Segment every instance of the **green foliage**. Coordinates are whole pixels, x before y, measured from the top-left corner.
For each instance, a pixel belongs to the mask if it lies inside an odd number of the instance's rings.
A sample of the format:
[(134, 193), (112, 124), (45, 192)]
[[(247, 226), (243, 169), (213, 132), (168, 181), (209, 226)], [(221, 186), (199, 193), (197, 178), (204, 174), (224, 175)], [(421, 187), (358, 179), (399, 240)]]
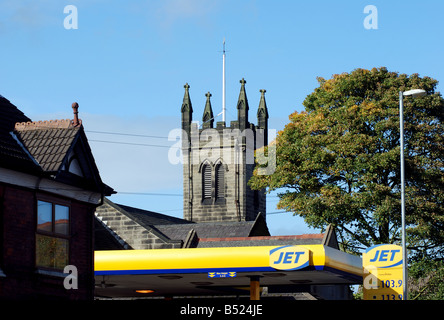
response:
[(444, 262), (441, 260), (433, 260), (429, 258), (424, 258), (413, 263), (409, 268), (409, 299), (414, 300), (444, 300)]
[(318, 78), (319, 86), (303, 102), (306, 111), (290, 114), (290, 122), (278, 135), (276, 142), (276, 171), (270, 175), (254, 175), (249, 183), (253, 189), (282, 190), (278, 207), (303, 217), (308, 225), (317, 228), (325, 228), (329, 223), (336, 228), (342, 244), (348, 251), (358, 251), (363, 248), (382, 243), (400, 243), (400, 201), (399, 91), (405, 91), (415, 88), (427, 90), (427, 96), (418, 98), (406, 97), (404, 101), (406, 186), (406, 217), (408, 225), (409, 247), (423, 251), (442, 247), (444, 236), (444, 130), (444, 101), (439, 92), (435, 92), (437, 81), (428, 77), (421, 78), (418, 74), (408, 75), (390, 72), (385, 68), (375, 68), (371, 70), (357, 69), (352, 72), (335, 75), (329, 80)]

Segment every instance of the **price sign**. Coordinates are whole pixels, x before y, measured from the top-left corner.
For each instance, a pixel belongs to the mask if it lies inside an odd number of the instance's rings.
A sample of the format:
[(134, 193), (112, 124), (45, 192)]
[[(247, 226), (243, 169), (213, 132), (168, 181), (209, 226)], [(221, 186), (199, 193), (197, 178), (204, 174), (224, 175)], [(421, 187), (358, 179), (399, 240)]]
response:
[(402, 247), (395, 245), (386, 244), (384, 245), (378, 245), (367, 249), (363, 256), (364, 278), (363, 288), (364, 300), (402, 300), (403, 289), (402, 256)]

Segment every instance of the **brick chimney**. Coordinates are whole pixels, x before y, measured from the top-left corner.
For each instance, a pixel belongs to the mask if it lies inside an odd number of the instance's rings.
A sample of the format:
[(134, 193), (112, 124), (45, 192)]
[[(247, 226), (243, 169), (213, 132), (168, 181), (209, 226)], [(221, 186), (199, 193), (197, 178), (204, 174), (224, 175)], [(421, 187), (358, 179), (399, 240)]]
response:
[(74, 113), (73, 126), (76, 127), (80, 125), (81, 124), (78, 117), (78, 110), (79, 106), (77, 102), (73, 102), (75, 103), (72, 103), (73, 113)]

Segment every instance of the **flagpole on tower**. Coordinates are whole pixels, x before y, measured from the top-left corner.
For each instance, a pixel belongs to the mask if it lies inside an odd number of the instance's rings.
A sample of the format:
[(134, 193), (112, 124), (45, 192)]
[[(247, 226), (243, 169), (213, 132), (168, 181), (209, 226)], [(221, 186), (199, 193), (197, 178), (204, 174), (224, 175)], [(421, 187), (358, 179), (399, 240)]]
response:
[(222, 121), (225, 122), (225, 113), (226, 109), (225, 100), (226, 97), (225, 92), (226, 92), (225, 85), (225, 39), (224, 37), (223, 44), (223, 66), (222, 85)]

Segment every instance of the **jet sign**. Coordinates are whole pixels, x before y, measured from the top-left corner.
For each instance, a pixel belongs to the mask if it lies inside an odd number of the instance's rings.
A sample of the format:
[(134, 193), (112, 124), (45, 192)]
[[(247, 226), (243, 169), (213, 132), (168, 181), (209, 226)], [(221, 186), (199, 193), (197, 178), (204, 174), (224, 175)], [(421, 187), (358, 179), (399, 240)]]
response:
[(304, 268), (309, 266), (309, 250), (303, 247), (297, 246), (283, 246), (270, 250), (269, 257), (269, 262), (270, 266), (276, 269), (281, 270), (296, 270)]

